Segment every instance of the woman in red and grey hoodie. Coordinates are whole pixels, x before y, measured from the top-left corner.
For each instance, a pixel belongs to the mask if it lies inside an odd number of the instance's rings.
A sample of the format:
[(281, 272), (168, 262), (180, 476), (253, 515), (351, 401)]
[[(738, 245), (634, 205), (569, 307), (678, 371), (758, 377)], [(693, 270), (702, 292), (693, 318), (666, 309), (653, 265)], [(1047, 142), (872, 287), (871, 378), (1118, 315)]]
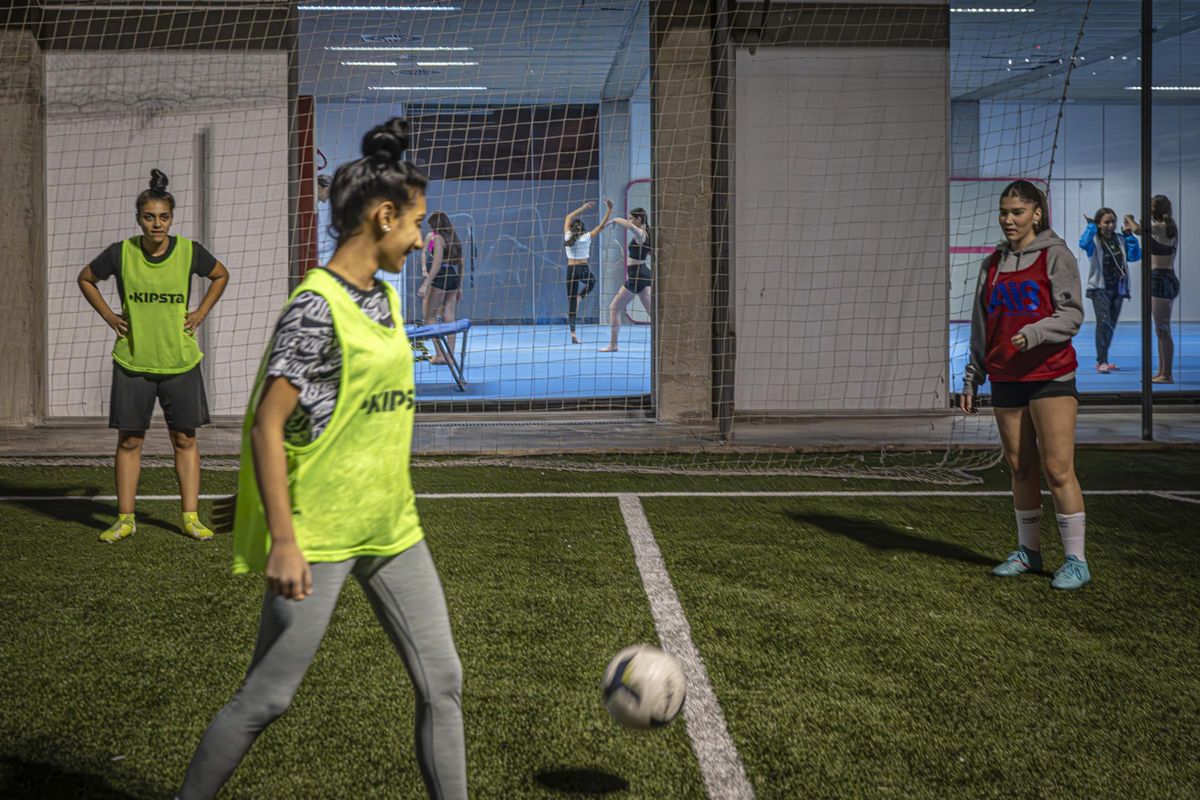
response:
[(1008, 185), (1001, 194), (999, 216), (1004, 240), (981, 266), (972, 317), (970, 360), (959, 405), (966, 414), (976, 411), (976, 390), (990, 377), (995, 417), (1011, 478), (1019, 545), (992, 573), (998, 576), (1015, 576), (1040, 570), (1041, 473), (1046, 474), (1067, 559), (1050, 584), (1057, 589), (1078, 589), (1091, 580), (1084, 550), (1085, 516), (1082, 494), (1074, 469), (1075, 430), (1078, 401), (1075, 384), (1076, 356), (1071, 340), (1082, 323), (1081, 286), (1077, 263), (1066, 243), (1047, 227), (1048, 208), (1044, 194), (1032, 183), (1020, 179)]

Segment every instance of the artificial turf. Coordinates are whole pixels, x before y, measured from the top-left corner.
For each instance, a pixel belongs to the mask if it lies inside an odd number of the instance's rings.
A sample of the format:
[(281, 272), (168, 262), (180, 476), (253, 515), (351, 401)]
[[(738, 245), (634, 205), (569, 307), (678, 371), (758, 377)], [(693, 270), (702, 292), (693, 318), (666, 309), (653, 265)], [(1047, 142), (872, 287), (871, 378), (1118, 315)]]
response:
[[(997, 581), (986, 572), (1011, 546), (1012, 515), (1007, 499), (963, 496), (916, 498), (647, 498), (642, 501), (757, 797), (1190, 797), (1200, 794), (1200, 693), (1192, 674), (1200, 653), (1196, 506), (1151, 496), (1090, 498), (1088, 555), (1096, 581), (1075, 595), (1052, 592), (1044, 575)], [(259, 577), (229, 575), (229, 536), (204, 545), (173, 533), (178, 508), (171, 502), (142, 502), (137, 535), (113, 547), (94, 541), (114, 510), (112, 502), (0, 502), (0, 693), (0, 793), (7, 797), (169, 798), (204, 727), (237, 687), (249, 661), (262, 589)], [(422, 500), (421, 513), (443, 580), (463, 665), (468, 765), (473, 797), (703, 797), (703, 785), (682, 724), (646, 735), (619, 730), (604, 714), (597, 683), (607, 658), (623, 645), (656, 637), (618, 505), (607, 498)], [(406, 676), (359, 588), (350, 585), (292, 710), (262, 736), (223, 797), (421, 797), (412, 748), (412, 700)], [(820, 478), (686, 477), (488, 468), (418, 470), (413, 479), (421, 492), (540, 491), (690, 491), (921, 488), (914, 484)], [(1088, 453), (1079, 458), (1085, 488), (1200, 489), (1200, 453)], [(0, 494), (109, 494), (112, 478), (101, 468), (0, 468)], [(146, 470), (143, 493), (175, 492), (170, 470)], [(207, 472), (205, 493), (230, 491), (233, 473)], [(1048, 514), (1045, 552), (1051, 569), (1061, 556)], [(984, 489), (1007, 485), (1003, 466), (982, 473)]]

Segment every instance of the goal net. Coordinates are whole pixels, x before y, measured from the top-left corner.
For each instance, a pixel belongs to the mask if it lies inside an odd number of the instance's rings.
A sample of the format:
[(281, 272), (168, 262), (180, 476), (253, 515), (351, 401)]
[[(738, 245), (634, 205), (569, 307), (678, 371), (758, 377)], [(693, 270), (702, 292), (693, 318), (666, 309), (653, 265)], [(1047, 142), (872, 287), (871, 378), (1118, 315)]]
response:
[[(139, 234), (134, 203), (155, 168), (167, 174), (176, 204), (171, 234), (194, 240), (230, 270), (230, 287), (197, 331), (209, 406), (219, 429), (236, 430), (279, 311), (304, 274), (327, 263), (336, 246), (325, 185), (338, 165), (359, 157), (363, 133), (394, 115), (409, 119), (414, 135), (409, 157), (429, 174), (428, 211), (441, 213), (458, 246), (413, 252), (401, 274), (378, 274), (397, 289), (417, 360), (418, 455), (495, 459), (521, 453), (589, 452), (595, 465), (645, 470), (733, 470), (963, 480), (996, 458), (991, 420), (951, 414), (965, 362), (970, 304), (979, 263), (998, 238), (994, 209), (1002, 181), (1025, 176), (1049, 189), (1054, 219), (1078, 214), (1053, 167), (1063, 148), (1059, 123), (1088, 3), (1009, 13), (963, 13), (940, 4), (879, 5), (637, 0), (441, 0), (365, 2), (17, 0), (0, 33), (5, 114), (0, 136), (7, 191), (6, 270), (32, 302), (22, 333), (29, 346), (7, 366), (23, 382), (9, 419), (84, 426), (98, 440), (109, 411), (113, 333), (79, 293), (76, 277), (111, 245)], [(99, 282), (109, 307), (120, 310), (118, 280)], [(197, 274), (188, 299), (195, 308), (210, 284)], [(632, 222), (643, 211), (647, 245)], [(583, 230), (568, 252), (573, 218)]]

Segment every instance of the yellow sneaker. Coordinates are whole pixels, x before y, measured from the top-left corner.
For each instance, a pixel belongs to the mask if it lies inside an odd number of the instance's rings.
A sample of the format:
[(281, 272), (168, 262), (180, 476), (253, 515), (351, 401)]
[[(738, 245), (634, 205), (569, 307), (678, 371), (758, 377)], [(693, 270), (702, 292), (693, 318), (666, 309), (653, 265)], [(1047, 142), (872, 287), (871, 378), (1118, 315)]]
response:
[(99, 541), (106, 543), (115, 543), (130, 536), (136, 532), (136, 527), (135, 516), (132, 514), (119, 514), (118, 519), (108, 528), (99, 535)]
[(201, 541), (208, 541), (212, 539), (214, 535), (212, 531), (199, 520), (197, 512), (183, 512), (181, 526), (183, 533), (188, 536)]

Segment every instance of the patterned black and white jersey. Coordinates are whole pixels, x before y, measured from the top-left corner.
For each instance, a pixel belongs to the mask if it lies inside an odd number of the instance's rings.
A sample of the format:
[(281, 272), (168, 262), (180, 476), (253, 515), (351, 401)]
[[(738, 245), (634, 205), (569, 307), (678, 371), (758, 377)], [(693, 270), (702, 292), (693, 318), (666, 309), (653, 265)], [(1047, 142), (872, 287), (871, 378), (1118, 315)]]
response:
[[(286, 307), (276, 325), (267, 367), (267, 376), (283, 377), (300, 391), (298, 404), (284, 427), (285, 440), (292, 445), (305, 445), (316, 439), (331, 421), (339, 393), (342, 355), (333, 327), (332, 316), (328, 303), (318, 294), (303, 291)], [(350, 296), (370, 319), (389, 328), (395, 326), (384, 286), (378, 282), (371, 291), (363, 291), (352, 286), (331, 272), (334, 278), (346, 289)]]

